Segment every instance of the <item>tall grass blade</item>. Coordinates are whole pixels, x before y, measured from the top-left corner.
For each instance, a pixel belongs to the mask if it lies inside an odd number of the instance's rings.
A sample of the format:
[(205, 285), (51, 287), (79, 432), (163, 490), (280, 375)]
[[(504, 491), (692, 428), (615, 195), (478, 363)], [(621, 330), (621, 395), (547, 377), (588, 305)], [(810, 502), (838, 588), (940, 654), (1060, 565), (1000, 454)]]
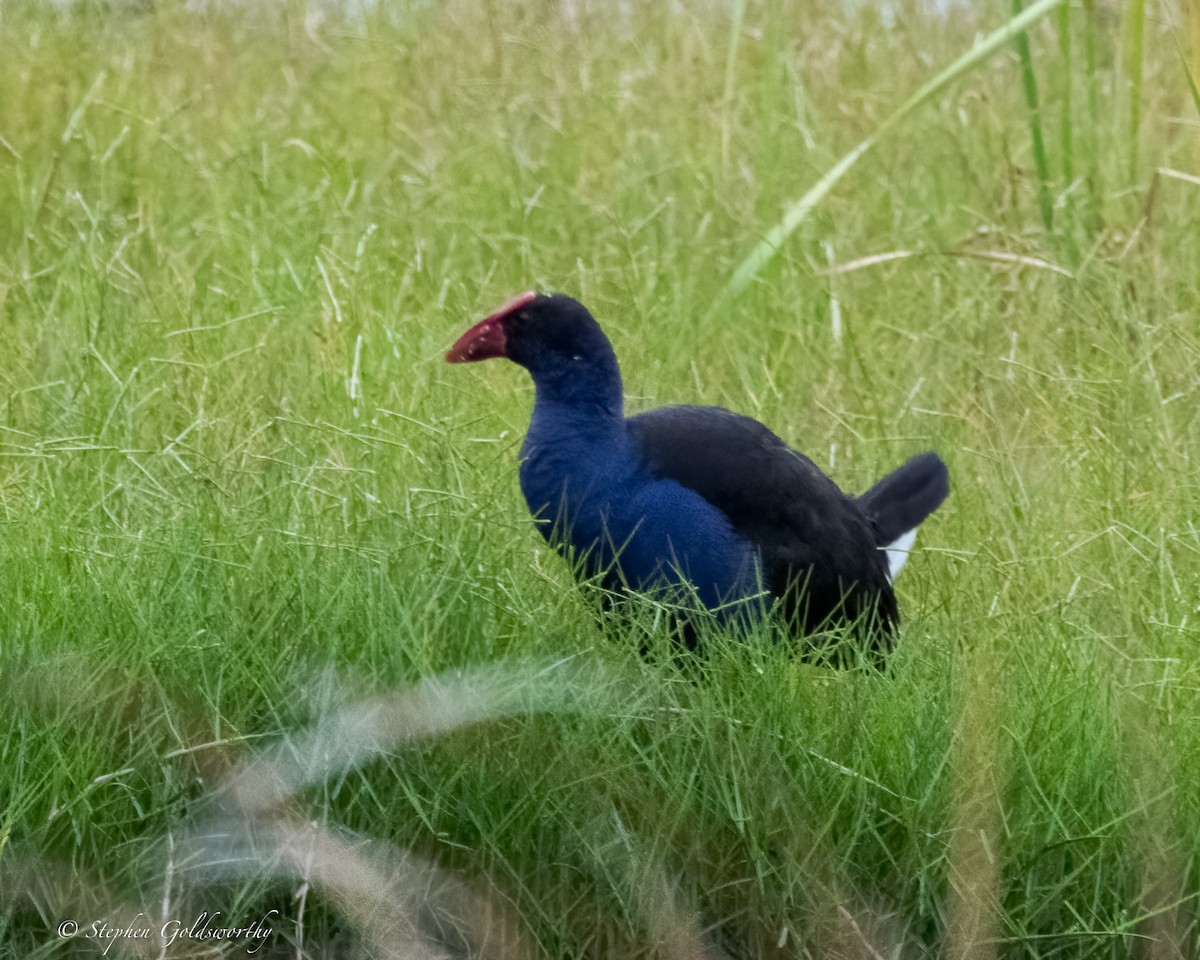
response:
[(315, 890), (342, 914), (371, 956), (395, 960), (531, 960), (536, 955), (531, 938), (518, 914), (484, 882), (471, 882), (428, 858), (378, 839), (336, 832), (317, 823), (282, 814), (245, 811), (245, 821), (231, 820), (210, 831), (199, 833), (185, 846), (197, 877), (213, 880), (240, 877), (250, 879), (289, 878)]
[(1086, 84), (1087, 118), (1083, 125), (1085, 134), (1084, 152), (1087, 158), (1087, 169), (1084, 175), (1089, 207), (1087, 218), (1087, 226), (1090, 233), (1094, 234), (1098, 231), (1103, 207), (1099, 188), (1100, 176), (1099, 132), (1101, 123), (1100, 114), (1100, 74), (1098, 54), (1098, 40), (1099, 28), (1095, 0), (1083, 0), (1085, 28), (1084, 33), (1084, 52)]
[(1128, 175), (1131, 181), (1136, 180), (1139, 157), (1138, 140), (1141, 123), (1141, 104), (1144, 54), (1145, 0), (1130, 0), (1126, 10), (1125, 27), (1125, 66), (1129, 96), (1129, 117), (1127, 130), (1128, 142)]
[(1075, 178), (1072, 80), (1074, 68), (1071, 34), (1071, 8), (1069, 4), (1064, 4), (1058, 10), (1057, 21), (1061, 75), (1063, 79), (1060, 130), (1060, 148), (1062, 152), (1062, 181), (1069, 188)]
[[(1044, 138), (1042, 128), (1040, 107), (1036, 76), (1034, 72), (1027, 31), (1021, 31), (1015, 36), (1014, 41), (1020, 62), (1023, 85), (1028, 111), (1033, 155), (1038, 183), (1038, 201), (1043, 224), (1048, 234), (1053, 232), (1053, 207), (1049, 190), (1049, 171)], [(1024, 9), (1023, 0), (1013, 0), (1012, 5), (1014, 17), (1020, 16)], [(1065, 4), (1060, 10), (1060, 14), (1068, 9)]]
[(733, 7), (725, 69), (723, 93), (723, 104), (724, 114), (722, 126), (722, 167), (727, 168), (728, 164), (733, 110), (737, 55), (744, 19), (746, 0), (736, 0)]
[(247, 762), (229, 778), (233, 796), (245, 810), (271, 809), (305, 786), (345, 772), (424, 738), (437, 737), (474, 724), (524, 713), (570, 711), (597, 712), (611, 710), (617, 702), (611, 695), (615, 688), (597, 664), (584, 665), (574, 657), (556, 661), (518, 661), (494, 663), (427, 677), (410, 688), (351, 703), (330, 712), (310, 729), (287, 738), (273, 753), (264, 753)]
[(955, 771), (954, 824), (947, 854), (947, 871), (950, 888), (947, 906), (946, 957), (956, 960), (991, 960), (999, 956), (996, 946), (999, 929), (1001, 859), (998, 791), (1004, 775), (998, 735), (1000, 717), (995, 692), (995, 669), (986, 656), (981, 656), (974, 675), (967, 679), (959, 725)]
[(775, 257), (782, 245), (857, 161), (879, 141), (899, 126), (906, 118), (952, 83), (986, 61), (1014, 37), (1060, 6), (1063, 0), (1040, 0), (998, 28), (923, 85), (879, 125), (875, 131), (856, 146), (823, 175), (811, 189), (787, 209), (781, 222), (770, 230), (738, 267), (715, 301), (718, 307), (739, 296), (769, 262)]
[(1184, 5), (1185, 16), (1187, 21), (1186, 25), (1190, 36), (1190, 67), (1187, 56), (1183, 57), (1194, 104), (1199, 115), (1200, 113), (1200, 90), (1197, 85), (1197, 77), (1200, 77), (1200, 4), (1193, 1)]
[[(1187, 51), (1177, 41), (1177, 48), (1179, 52), (1182, 67), (1188, 84), (1189, 90), (1196, 113), (1200, 118), (1200, 88), (1197, 84), (1197, 72), (1193, 70), (1189, 62)], [(1200, 4), (1194, 4), (1192, 16), (1195, 23), (1200, 24)], [(1200, 62), (1200, 35), (1197, 35), (1193, 41), (1193, 45), (1196, 49), (1195, 57)], [(1192, 28), (1194, 33), (1200, 34), (1200, 27), (1194, 25)]]

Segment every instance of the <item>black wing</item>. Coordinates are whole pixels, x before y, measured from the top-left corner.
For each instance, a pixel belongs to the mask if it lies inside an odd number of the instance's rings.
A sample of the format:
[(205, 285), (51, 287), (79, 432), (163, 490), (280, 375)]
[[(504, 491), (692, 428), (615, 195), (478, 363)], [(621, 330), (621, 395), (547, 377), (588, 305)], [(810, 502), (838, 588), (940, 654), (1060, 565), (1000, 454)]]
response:
[(691, 489), (723, 512), (738, 532), (756, 545), (761, 555), (765, 584), (783, 603), (783, 612), (790, 622), (807, 633), (830, 623), (873, 616), (884, 637), (898, 620), (895, 600), (886, 573), (886, 559), (869, 518), (854, 500), (846, 496), (812, 461), (788, 447), (781, 439), (756, 420), (716, 407), (677, 406), (653, 410), (628, 419), (628, 425), (644, 465), (653, 476), (672, 479)]

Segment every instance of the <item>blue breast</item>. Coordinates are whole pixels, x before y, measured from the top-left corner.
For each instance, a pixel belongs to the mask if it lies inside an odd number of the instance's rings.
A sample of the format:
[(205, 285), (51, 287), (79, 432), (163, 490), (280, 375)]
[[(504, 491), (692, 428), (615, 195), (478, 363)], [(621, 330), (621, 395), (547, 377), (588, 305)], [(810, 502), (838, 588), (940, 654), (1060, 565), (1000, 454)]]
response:
[(520, 479), (525, 499), (545, 538), (558, 549), (573, 556), (589, 576), (600, 576), (605, 587), (673, 595), (692, 588), (701, 603), (727, 617), (735, 612), (740, 616), (760, 593), (757, 557), (754, 547), (735, 532), (725, 516), (695, 492), (674, 481), (653, 478), (640, 463), (623, 417), (598, 422), (593, 416), (577, 416), (571, 409), (538, 403), (522, 452)]

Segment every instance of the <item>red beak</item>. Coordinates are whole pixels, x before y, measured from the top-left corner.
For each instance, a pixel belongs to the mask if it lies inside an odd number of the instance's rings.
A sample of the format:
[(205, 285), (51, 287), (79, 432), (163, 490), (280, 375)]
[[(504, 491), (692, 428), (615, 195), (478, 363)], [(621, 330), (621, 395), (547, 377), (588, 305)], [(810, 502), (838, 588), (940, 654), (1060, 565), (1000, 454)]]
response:
[(526, 291), (510, 300), (487, 317), (470, 328), (458, 339), (444, 357), (448, 363), (474, 362), (491, 358), (507, 356), (507, 346), (505, 324), (509, 316), (531, 303), (538, 295), (533, 291)]

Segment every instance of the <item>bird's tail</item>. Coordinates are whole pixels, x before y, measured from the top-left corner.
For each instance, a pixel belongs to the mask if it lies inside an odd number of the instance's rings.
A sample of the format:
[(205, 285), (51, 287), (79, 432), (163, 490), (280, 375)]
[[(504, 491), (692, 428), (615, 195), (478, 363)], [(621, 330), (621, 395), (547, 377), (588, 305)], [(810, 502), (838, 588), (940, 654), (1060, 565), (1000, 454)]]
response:
[(888, 551), (889, 578), (893, 580), (905, 561), (915, 539), (916, 527), (939, 507), (949, 493), (949, 477), (945, 464), (935, 453), (927, 452), (913, 458), (883, 478), (856, 500), (875, 527), (877, 545)]

